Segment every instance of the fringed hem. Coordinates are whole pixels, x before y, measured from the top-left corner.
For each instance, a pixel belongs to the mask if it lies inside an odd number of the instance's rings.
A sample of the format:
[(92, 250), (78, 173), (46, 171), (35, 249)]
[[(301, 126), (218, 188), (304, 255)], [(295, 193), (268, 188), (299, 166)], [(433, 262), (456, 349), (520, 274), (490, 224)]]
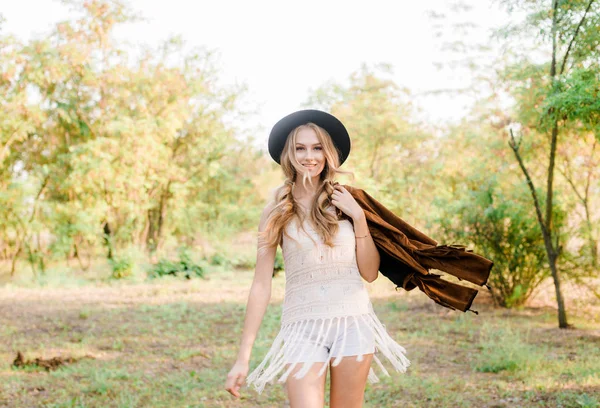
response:
[[(393, 366), (396, 371), (404, 373), (410, 365), (410, 361), (405, 357), (406, 350), (391, 338), (383, 325), (374, 313), (328, 318), (313, 318), (297, 321), (282, 327), (265, 357), (252, 373), (247, 376), (246, 383), (248, 387), (253, 386), (260, 395), (267, 383), (272, 383), (275, 378), (284, 368), (286, 364), (291, 364), (285, 372), (279, 377), (278, 382), (282, 383), (286, 381), (291, 372), (298, 363), (303, 363), (303, 367), (293, 376), (298, 379), (303, 378), (315, 363), (323, 364), (318, 374), (322, 375), (333, 358), (332, 366), (336, 366), (340, 363), (346, 349), (346, 330), (351, 318), (355, 324), (359, 335), (360, 350), (364, 350), (368, 340), (373, 339), (372, 344), (376, 347), (372, 358), (385, 375), (390, 375), (378, 357), (376, 352), (381, 352)], [(309, 337), (312, 338), (314, 333), (318, 333), (316, 337), (317, 346), (311, 350), (308, 342), (304, 342), (296, 357), (290, 361), (285, 357), (298, 350), (293, 350), (293, 346), (303, 333), (311, 321), (316, 322), (312, 326)], [(326, 343), (335, 330), (335, 338), (339, 338), (341, 325), (344, 334), (340, 345), (334, 342), (329, 352), (326, 361), (316, 361), (318, 350), (327, 349)], [(370, 383), (377, 383), (379, 379), (371, 367), (367, 378)], [(362, 333), (359, 327), (367, 327), (370, 333)], [(362, 361), (364, 354), (358, 354), (355, 361)], [(306, 361), (298, 361), (300, 356), (304, 356)], [(363, 325), (358, 324), (360, 319)]]

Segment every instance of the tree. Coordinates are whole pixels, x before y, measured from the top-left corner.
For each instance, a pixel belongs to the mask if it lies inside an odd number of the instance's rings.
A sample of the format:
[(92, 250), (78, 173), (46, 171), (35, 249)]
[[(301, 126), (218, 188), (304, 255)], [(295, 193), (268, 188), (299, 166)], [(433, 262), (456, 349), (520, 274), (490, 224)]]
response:
[[(80, 12), (78, 18), (58, 23), (50, 35), (22, 44), (7, 36), (0, 36), (3, 47), (0, 56), (0, 144), (0, 182), (2, 189), (0, 198), (0, 242), (4, 256), (17, 260), (25, 252), (33, 265), (43, 266), (44, 257), (76, 257), (84, 269), (101, 250), (110, 261), (128, 246), (145, 247), (152, 256), (169, 239), (191, 243), (196, 234), (210, 232), (216, 220), (222, 224), (246, 225), (255, 213), (256, 201), (251, 177), (255, 148), (241, 144), (235, 128), (230, 123), (231, 117), (239, 114), (238, 100), (243, 93), (242, 87), (228, 87), (220, 85), (218, 65), (214, 52), (203, 48), (188, 50), (180, 38), (170, 38), (156, 49), (143, 48), (135, 55), (113, 38), (114, 27), (137, 18), (120, 0), (91, 0), (71, 3)], [(234, 160), (242, 155), (246, 160)]]
[[(593, 147), (590, 143), (578, 143), (592, 135), (598, 136), (598, 77), (600, 9), (597, 0), (553, 1), (531, 0), (525, 1), (506, 0), (493, 3), (501, 8), (495, 14), (506, 12), (507, 23), (488, 36), (481, 32), (474, 17), (469, 19), (469, 12), (475, 3), (454, 2), (448, 7), (459, 23), (453, 25), (454, 32), (443, 26), (445, 14), (437, 10), (431, 14), (438, 37), (442, 38), (440, 52), (446, 55), (457, 54), (450, 65), (467, 67), (467, 71), (460, 72), (462, 78), (471, 78), (471, 83), (454, 92), (474, 94), (477, 102), (470, 114), (490, 124), (495, 128), (504, 130), (504, 138), (509, 140), (510, 153), (516, 163), (528, 189), (533, 213), (538, 222), (557, 298), (559, 327), (568, 327), (560, 285), (562, 275), (577, 278), (584, 265), (574, 263), (575, 259), (565, 248), (573, 240), (554, 216), (565, 211), (555, 197), (559, 187), (564, 191), (569, 188), (584, 199), (578, 200), (585, 206), (598, 197), (594, 189), (586, 189), (586, 183), (593, 186), (595, 173), (587, 171), (589, 178), (569, 176), (566, 168), (559, 170), (566, 178), (557, 180), (554, 176), (559, 158), (565, 163), (586, 157), (585, 146)], [(558, 141), (566, 138), (577, 139), (577, 143), (570, 143), (569, 149), (562, 148)], [(588, 231), (582, 235), (589, 237), (590, 228), (576, 228), (571, 232)], [(540, 190), (538, 178), (545, 179), (545, 188)], [(548, 160), (543, 168), (539, 156)], [(578, 219), (569, 214), (569, 224)], [(566, 204), (569, 200), (561, 196), (561, 202)], [(581, 146), (580, 150), (574, 151), (574, 146)], [(593, 247), (593, 239), (586, 238)], [(561, 262), (564, 267), (559, 275)]]
[[(600, 34), (597, 29), (600, 24), (600, 6), (595, 0), (575, 1), (530, 1), (525, 3), (509, 1), (505, 3), (510, 9), (520, 7), (528, 13), (526, 20), (520, 28), (511, 31), (521, 34), (533, 31), (537, 32), (538, 45), (550, 47), (550, 61), (537, 63), (524, 57), (519, 63), (519, 67), (512, 66), (513, 74), (508, 77), (514, 85), (515, 92), (523, 97), (517, 97), (517, 119), (539, 132), (547, 134), (549, 138), (548, 166), (546, 173), (546, 189), (545, 210), (537, 193), (535, 185), (520, 152), (521, 141), (510, 128), (509, 144), (528, 184), (543, 237), (554, 284), (558, 308), (559, 328), (569, 328), (561, 287), (561, 277), (557, 267), (557, 261), (563, 250), (563, 244), (555, 233), (553, 224), (555, 164), (560, 133), (573, 121), (592, 128), (598, 127), (597, 98), (583, 98), (578, 101), (579, 108), (573, 109), (572, 96), (574, 87), (565, 84), (581, 83), (581, 79), (588, 78), (584, 89), (598, 89), (597, 80), (597, 62), (600, 55)], [(541, 87), (531, 90), (530, 85), (533, 78), (541, 80)], [(532, 108), (526, 105), (533, 100), (537, 101)], [(586, 96), (585, 92), (577, 92), (577, 95)], [(513, 35), (507, 29), (507, 36)]]

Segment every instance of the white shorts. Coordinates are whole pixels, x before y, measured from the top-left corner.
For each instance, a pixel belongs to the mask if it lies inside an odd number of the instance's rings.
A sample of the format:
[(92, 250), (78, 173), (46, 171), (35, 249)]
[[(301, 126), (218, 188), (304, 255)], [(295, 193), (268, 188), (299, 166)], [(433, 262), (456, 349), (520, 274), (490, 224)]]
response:
[[(375, 343), (374, 336), (371, 330), (361, 318), (357, 316), (355, 321), (353, 317), (341, 318), (339, 324), (339, 331), (337, 328), (338, 318), (333, 318), (327, 334), (317, 339), (323, 319), (308, 322), (300, 335), (296, 335), (296, 339), (285, 338), (283, 343), (289, 343), (289, 347), (284, 347), (284, 354), (287, 363), (302, 362), (325, 362), (338, 356), (355, 356), (375, 353)], [(324, 322), (323, 334), (329, 325), (329, 318)]]

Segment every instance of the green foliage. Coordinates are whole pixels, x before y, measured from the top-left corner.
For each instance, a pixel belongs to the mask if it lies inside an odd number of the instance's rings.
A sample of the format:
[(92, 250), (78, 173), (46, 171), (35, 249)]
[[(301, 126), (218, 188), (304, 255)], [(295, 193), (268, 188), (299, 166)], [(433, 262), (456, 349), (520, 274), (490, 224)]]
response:
[(210, 261), (209, 261), (211, 265), (222, 266), (226, 266), (230, 265), (230, 262), (226, 256), (220, 253), (215, 253), (210, 257)]
[[(82, 270), (90, 266), (85, 261), (122, 254), (127, 247), (164, 253), (180, 245), (191, 247), (208, 237), (212, 248), (243, 230), (255, 229), (264, 203), (263, 184), (277, 167), (232, 125), (243, 113), (239, 103), (244, 89), (221, 86), (215, 53), (205, 49), (188, 49), (182, 38), (172, 38), (153, 49), (133, 50), (113, 40), (114, 29), (138, 18), (119, 1), (73, 2), (80, 13), (76, 20), (60, 22), (51, 33), (24, 43), (0, 34), (0, 106), (4, 115), (0, 125), (0, 238), (3, 259), (11, 260), (13, 269), (19, 260), (28, 260), (35, 274), (51, 261), (76, 258)], [(499, 181), (499, 188), (480, 189), (481, 181), (471, 177), (475, 171), (487, 175), (502, 171), (510, 173), (511, 157), (496, 144), (507, 145), (496, 130), (463, 123), (459, 134), (451, 129), (444, 140), (416, 121), (410, 93), (393, 81), (391, 67), (382, 64), (374, 67), (362, 66), (345, 80), (319, 86), (307, 104), (325, 109), (342, 119), (352, 134), (353, 152), (350, 167), (357, 177), (349, 183), (362, 187), (417, 228), (427, 219), (445, 219), (459, 210), (459, 218), (448, 221), (447, 236), (470, 242), (497, 262), (494, 271), (503, 275), (539, 266), (540, 274), (547, 269), (539, 264), (539, 245), (531, 212), (526, 211), (527, 194), (518, 177)], [(547, 63), (537, 64), (527, 57), (508, 60), (499, 80), (515, 99), (518, 107), (508, 121), (506, 109), (483, 113), (502, 122), (518, 121), (527, 137), (527, 160), (535, 174), (546, 165), (540, 162), (544, 120), (558, 117), (572, 135), (597, 129), (598, 94), (597, 31), (598, 8), (595, 3), (574, 43), (566, 69), (554, 81), (549, 78)], [(505, 275), (506, 285), (492, 281), (501, 290), (504, 304), (519, 305), (536, 284)], [(207, 262), (218, 267), (255, 268), (255, 254), (218, 252)], [(560, 29), (567, 33), (576, 27), (585, 5), (581, 2), (560, 2)], [(527, 23), (538, 28), (536, 39), (548, 40), (548, 12), (531, 15)], [(163, 274), (182, 274), (181, 262), (162, 260), (156, 268)], [(588, 254), (598, 233), (593, 216), (579, 234), (589, 236)], [(115, 278), (130, 274), (122, 257), (110, 264)], [(283, 258), (278, 251), (273, 274), (283, 270)], [(588, 146), (580, 145), (572, 154), (579, 159)], [(597, 194), (592, 187), (588, 202), (594, 204)], [(509, 241), (496, 244), (485, 234)], [(464, 191), (465, 177), (472, 187)], [(486, 225), (475, 234), (473, 226)], [(518, 179), (517, 192), (509, 193)], [(584, 224), (572, 216), (569, 222)], [(444, 229), (435, 223), (434, 232)]]
[[(545, 147), (545, 157), (549, 157), (549, 164), (542, 177), (547, 180), (545, 194), (546, 215), (542, 216), (542, 203), (533, 192), (539, 187), (527, 170), (530, 164), (525, 165), (518, 147), (520, 143), (512, 140), (511, 144), (521, 168), (531, 187), (534, 203), (545, 239), (547, 256), (555, 285), (559, 327), (564, 328), (568, 327), (564, 302), (560, 287), (557, 263), (561, 261), (564, 241), (554, 228), (555, 223), (553, 219), (555, 211), (554, 197), (555, 163), (560, 161), (558, 149), (565, 139), (577, 139), (583, 137), (581, 130), (596, 132), (596, 139), (600, 128), (598, 94), (600, 87), (599, 74), (600, 44), (600, 3), (593, 1), (541, 1), (521, 2), (520, 6), (526, 11), (523, 23), (517, 25), (515, 30), (506, 30), (508, 38), (521, 40), (529, 34), (533, 34), (534, 41), (525, 46), (520, 44), (509, 51), (517, 62), (508, 68), (519, 73), (501, 84), (514, 97), (513, 116), (506, 124), (512, 128), (519, 128), (520, 138), (524, 135), (536, 136), (547, 135), (549, 142)], [(582, 201), (589, 226), (589, 181), (594, 173), (590, 171), (584, 197), (577, 190), (577, 186), (569, 180), (573, 189)], [(546, 49), (546, 57), (541, 60), (530, 57), (532, 49)], [(516, 2), (507, 0), (502, 2), (512, 8)], [(595, 243), (589, 246), (596, 252)], [(597, 253), (592, 255), (595, 264)], [(506, 70), (502, 67), (497, 71), (501, 72)], [(588, 239), (592, 241), (591, 230)]]
[(550, 113), (544, 117), (543, 124), (546, 130), (550, 128), (555, 121), (559, 121), (593, 131), (600, 142), (600, 65), (596, 64), (586, 68), (575, 69), (567, 76), (563, 77), (556, 81), (552, 93), (543, 101), (542, 110)]
[(131, 276), (133, 271), (133, 261), (128, 257), (119, 257), (108, 260), (112, 270), (111, 278), (116, 279), (120, 279), (127, 278)]
[(206, 262), (196, 263), (194, 262), (186, 249), (179, 250), (179, 261), (173, 261), (166, 259), (162, 259), (156, 264), (152, 266), (148, 273), (148, 277), (151, 279), (159, 278), (168, 275), (176, 277), (184, 277), (189, 280), (194, 277), (204, 278), (206, 272), (207, 266)]
[(596, 408), (600, 407), (600, 400), (594, 396), (590, 395), (586, 393), (583, 393), (578, 396), (577, 395), (576, 401), (577, 407), (584, 408)]
[[(156, 251), (172, 236), (179, 242), (192, 242), (197, 235), (224, 229), (238, 230), (254, 226), (260, 200), (255, 193), (251, 177), (259, 166), (258, 150), (243, 141), (229, 118), (243, 113), (238, 104), (243, 88), (220, 86), (215, 53), (204, 49), (188, 49), (180, 38), (171, 38), (153, 50), (131, 50), (113, 39), (112, 33), (121, 24), (134, 21), (138, 18), (120, 1), (73, 2), (80, 13), (76, 20), (60, 22), (51, 33), (23, 44), (0, 33), (0, 105), (3, 113), (0, 128), (0, 240), (7, 246), (4, 255), (15, 259), (32, 256), (59, 258), (107, 256), (131, 245)], [(48, 236), (35, 247), (26, 248), (36, 235)], [(31, 259), (31, 267), (41, 268), (43, 259)]]
[[(443, 203), (437, 198), (437, 204), (446, 209), (435, 221), (449, 240), (460, 242), (471, 242), (477, 251), (495, 262), (488, 284), (492, 287), (492, 293), (497, 304), (506, 307), (520, 306), (529, 298), (533, 291), (549, 274), (546, 259), (544, 243), (538, 222), (532, 210), (526, 185), (501, 186), (497, 176), (485, 173), (485, 178), (476, 173), (465, 180), (465, 189), (461, 198), (450, 203)], [(560, 207), (556, 206), (556, 225), (559, 229), (564, 220), (564, 212), (559, 211)]]
[[(520, 305), (527, 299), (528, 295), (525, 291), (523, 285), (519, 283), (513, 288), (513, 292), (504, 299), (504, 303), (507, 307), (511, 307), (515, 305)], [(497, 289), (492, 289), (493, 291), (497, 291)]]
[(280, 248), (278, 247), (275, 258), (274, 265), (274, 271), (273, 276), (274, 276), (279, 272), (283, 270), (284, 270), (285, 265), (284, 264), (284, 260), (282, 252)]

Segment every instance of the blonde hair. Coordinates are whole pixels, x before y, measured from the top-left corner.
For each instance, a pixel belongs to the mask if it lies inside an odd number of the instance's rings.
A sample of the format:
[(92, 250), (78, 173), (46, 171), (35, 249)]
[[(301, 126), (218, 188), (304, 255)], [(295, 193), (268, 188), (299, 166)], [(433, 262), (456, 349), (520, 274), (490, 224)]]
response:
[(284, 234), (291, 238), (285, 230), (286, 225), (295, 217), (301, 221), (305, 219), (300, 207), (294, 198), (292, 193), (298, 173), (303, 174), (302, 183), (304, 187), (313, 182), (307, 171), (303, 171), (303, 167), (296, 158), (296, 142), (299, 131), (308, 128), (314, 130), (323, 149), (325, 164), (319, 178), (319, 182), (310, 211), (306, 216), (311, 221), (316, 232), (323, 238), (323, 242), (329, 246), (333, 246), (333, 238), (338, 230), (338, 220), (344, 215), (337, 207), (335, 215), (326, 210), (331, 204), (330, 197), (334, 189), (336, 174), (353, 174), (352, 172), (340, 170), (339, 154), (328, 132), (314, 123), (309, 123), (297, 127), (290, 132), (281, 154), (280, 164), (286, 178), (284, 184), (275, 191), (274, 205), (268, 216), (265, 228), (259, 235), (259, 241), (263, 244), (258, 248), (275, 247), (281, 244)]

